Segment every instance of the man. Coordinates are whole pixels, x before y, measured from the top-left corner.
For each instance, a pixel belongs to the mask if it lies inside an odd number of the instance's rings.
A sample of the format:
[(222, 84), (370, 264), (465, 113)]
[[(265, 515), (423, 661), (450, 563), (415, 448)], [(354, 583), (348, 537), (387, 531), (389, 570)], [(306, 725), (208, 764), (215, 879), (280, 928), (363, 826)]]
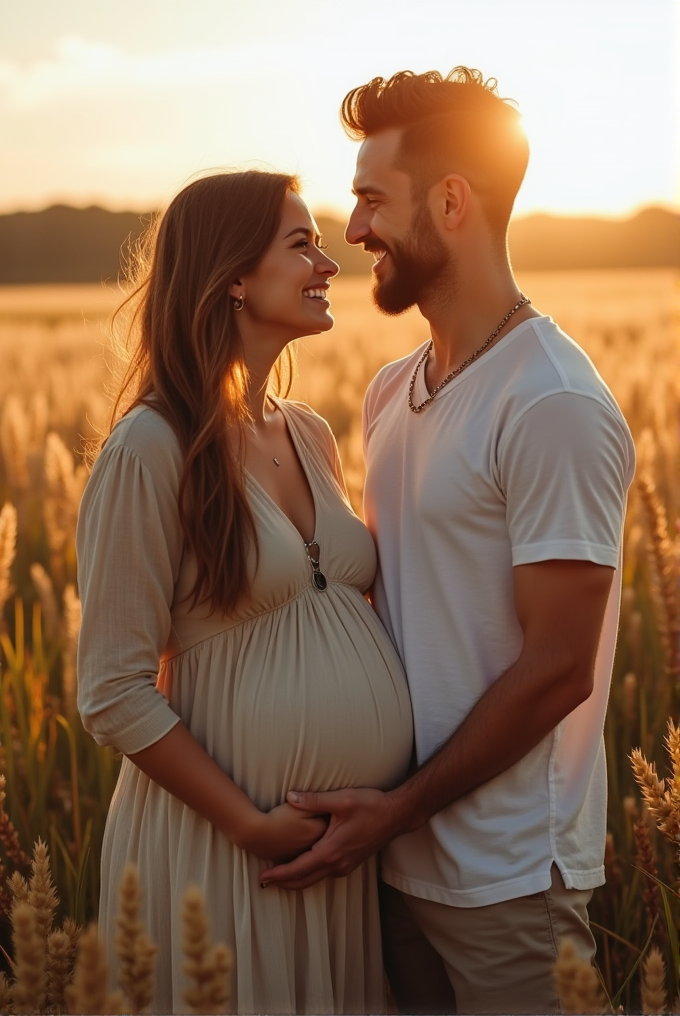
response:
[(361, 141), (347, 239), (376, 254), (374, 301), (389, 315), (416, 305), (431, 326), (431, 342), (381, 371), (368, 389), (364, 412), (367, 470), (365, 510), (382, 563), (372, 599), (406, 666), (413, 705), (418, 769), (402, 785), (387, 793), (366, 789), (288, 796), (298, 807), (331, 814), (328, 831), (308, 853), (262, 874), (268, 884), (300, 889), (328, 876), (340, 876), (381, 847), (386, 967), (401, 1011), (556, 1012), (552, 968), (561, 936), (570, 935), (586, 957), (595, 953), (585, 909), (594, 888), (603, 882), (606, 794), (603, 726), (611, 674), (619, 604), (621, 529), (635, 460), (630, 434), (615, 401), (584, 353), (518, 291), (508, 260), (506, 234), (512, 205), (527, 166), (528, 148), (517, 113), (477, 71), (457, 67), (446, 79), (435, 73), (377, 78), (346, 96), (341, 114), (348, 133)]

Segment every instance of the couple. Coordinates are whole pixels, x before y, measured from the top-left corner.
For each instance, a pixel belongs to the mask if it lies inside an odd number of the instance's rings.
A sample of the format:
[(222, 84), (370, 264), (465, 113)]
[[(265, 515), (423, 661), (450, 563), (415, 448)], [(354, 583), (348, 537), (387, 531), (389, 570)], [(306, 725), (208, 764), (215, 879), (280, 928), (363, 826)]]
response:
[(374, 300), (389, 315), (416, 305), (432, 327), (430, 342), (379, 372), (365, 397), (364, 426), (367, 466), (365, 527), (349, 508), (334, 440), (324, 421), (273, 385), (290, 340), (332, 328), (327, 292), (336, 270), (292, 178), (270, 173), (217, 174), (190, 184), (174, 199), (157, 228), (150, 265), (137, 290), (137, 349), (82, 503), (77, 540), (83, 616), (79, 650), (79, 702), (85, 726), (101, 744), (113, 744), (126, 756), (111, 807), (103, 851), (100, 926), (112, 944), (118, 880), (126, 860), (140, 866), (147, 929), (160, 946), (156, 1001), (162, 1012), (182, 1008), (183, 973), (177, 924), (181, 897), (188, 882), (204, 888), (215, 936), (235, 950), (232, 1004), (238, 1013), (377, 1012), (384, 1010), (383, 958), (398, 1006), (405, 1012), (556, 1012), (551, 970), (560, 937), (570, 935), (586, 957), (595, 951), (585, 905), (602, 880), (606, 795), (602, 732), (615, 642), (620, 583), (620, 536), (634, 456), (628, 429), (611, 395), (582, 351), (518, 291), (507, 259), (505, 230), (529, 154), (517, 111), (475, 72), (459, 67), (451, 75), (403, 73), (356, 88), (343, 102), (343, 126), (360, 144), (347, 239), (376, 254)]

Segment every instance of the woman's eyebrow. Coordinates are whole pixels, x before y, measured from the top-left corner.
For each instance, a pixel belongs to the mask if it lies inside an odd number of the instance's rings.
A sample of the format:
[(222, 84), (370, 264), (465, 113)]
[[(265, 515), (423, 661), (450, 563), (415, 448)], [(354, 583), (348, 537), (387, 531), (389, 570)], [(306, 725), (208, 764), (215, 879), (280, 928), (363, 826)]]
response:
[(296, 227), (287, 234), (285, 235), (283, 239), (286, 239), (298, 233), (303, 234), (307, 238), (313, 237), (316, 241), (321, 238), (321, 234), (314, 232), (307, 227)]

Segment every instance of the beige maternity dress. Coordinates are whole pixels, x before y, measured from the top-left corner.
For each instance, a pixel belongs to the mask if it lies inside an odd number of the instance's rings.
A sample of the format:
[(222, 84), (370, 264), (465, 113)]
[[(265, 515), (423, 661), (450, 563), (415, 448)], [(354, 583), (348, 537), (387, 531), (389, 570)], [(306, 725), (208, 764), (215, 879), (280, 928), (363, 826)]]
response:
[[(85, 725), (97, 740), (131, 755), (160, 739), (180, 720), (262, 811), (281, 803), (289, 789), (332, 789), (350, 786), (391, 787), (403, 777), (411, 755), (412, 719), (405, 677), (395, 651), (363, 593), (372, 583), (376, 562), (372, 539), (347, 502), (333, 438), (326, 423), (301, 404), (277, 400), (313, 493), (321, 569), (329, 581), (325, 592), (314, 587), (312, 568), (299, 532), (252, 476), (245, 477), (259, 536), (260, 556), (250, 595), (228, 617), (190, 606), (186, 598), (193, 585), (196, 564), (182, 543), (177, 503), (182, 457), (171, 427), (152, 408), (136, 408), (117, 425), (96, 462), (82, 502), (77, 539), (83, 618), (79, 649), (79, 704)], [(374, 858), (345, 878), (329, 879), (300, 892), (259, 887), (264, 861), (238, 848), (201, 816), (159, 787), (125, 757), (109, 813), (103, 849), (100, 927), (108, 942), (112, 966), (118, 884), (126, 861), (139, 865), (146, 928), (159, 947), (154, 1011), (184, 1012), (180, 916), (182, 893), (191, 883), (203, 889), (209, 909), (212, 939), (230, 944), (235, 956), (231, 1009), (239, 1013), (378, 1012), (383, 1009), (383, 980)]]

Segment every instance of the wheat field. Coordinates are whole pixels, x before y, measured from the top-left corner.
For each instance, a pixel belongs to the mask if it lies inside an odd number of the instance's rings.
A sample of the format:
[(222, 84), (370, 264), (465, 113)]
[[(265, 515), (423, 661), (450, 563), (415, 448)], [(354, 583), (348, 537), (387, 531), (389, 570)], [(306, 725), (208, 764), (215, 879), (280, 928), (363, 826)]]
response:
[[(73, 917), (81, 926), (97, 914), (99, 852), (104, 820), (119, 764), (114, 752), (98, 750), (82, 729), (74, 706), (75, 652), (79, 615), (73, 542), (78, 501), (87, 474), (81, 458), (83, 441), (106, 427), (109, 408), (108, 318), (123, 295), (116, 286), (0, 287), (0, 508), (0, 576), (0, 764), (6, 780), (6, 800), (0, 795), (0, 947), (8, 946), (10, 901), (4, 886), (9, 870), (25, 871), (38, 836), (48, 844), (63, 917)], [(668, 761), (664, 745), (668, 717), (678, 720), (679, 544), (676, 522), (680, 507), (680, 301), (680, 274), (670, 269), (625, 271), (518, 273), (518, 282), (538, 310), (549, 315), (587, 351), (619, 402), (637, 442), (639, 480), (631, 493), (624, 537), (624, 591), (618, 648), (605, 732), (610, 790), (606, 865), (608, 885), (595, 893), (592, 908), (602, 986), (611, 1010), (640, 1011), (639, 971), (648, 967), (654, 945), (665, 962), (667, 998), (680, 995), (678, 928), (680, 867), (676, 842), (657, 832), (666, 789), (680, 817), (680, 734), (670, 755), (673, 775), (669, 784), (656, 786), (640, 760), (634, 775), (628, 755), (637, 748), (664, 773)], [(370, 278), (350, 277), (333, 281), (330, 298), (337, 326), (329, 333), (300, 340), (293, 396), (307, 401), (329, 421), (337, 437), (352, 503), (360, 513), (363, 476), (360, 418), (367, 383), (382, 365), (405, 354), (428, 337), (427, 325), (414, 311), (394, 319), (378, 314), (370, 299)]]

